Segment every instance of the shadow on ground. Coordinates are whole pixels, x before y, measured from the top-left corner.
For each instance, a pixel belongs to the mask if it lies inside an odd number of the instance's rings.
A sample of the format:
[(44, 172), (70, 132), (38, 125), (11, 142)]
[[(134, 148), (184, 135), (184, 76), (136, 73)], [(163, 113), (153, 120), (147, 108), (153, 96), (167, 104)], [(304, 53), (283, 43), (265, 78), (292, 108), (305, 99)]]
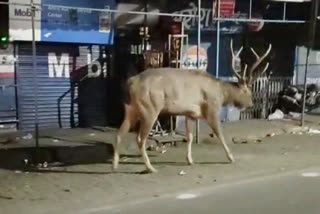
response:
[(113, 153), (113, 149), (112, 145), (101, 142), (94, 142), (96, 143), (85, 144), (74, 146), (42, 146), (38, 148), (33, 147), (29, 147), (1, 149), (0, 152), (0, 168), (7, 169), (15, 170), (19, 169), (22, 170), (30, 166), (45, 163), (49, 165), (51, 164), (68, 165), (87, 164), (106, 163)]

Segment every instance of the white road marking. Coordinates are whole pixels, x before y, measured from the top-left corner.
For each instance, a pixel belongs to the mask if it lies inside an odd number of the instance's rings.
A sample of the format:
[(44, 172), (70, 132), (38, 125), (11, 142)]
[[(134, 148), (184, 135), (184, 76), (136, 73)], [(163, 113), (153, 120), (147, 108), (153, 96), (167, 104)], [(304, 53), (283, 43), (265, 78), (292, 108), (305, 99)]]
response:
[(181, 194), (175, 197), (178, 199), (182, 199), (182, 200), (195, 198), (198, 196), (194, 194)]
[(320, 173), (316, 172), (306, 172), (301, 174), (303, 175), (301, 176), (306, 177), (319, 177), (320, 175)]

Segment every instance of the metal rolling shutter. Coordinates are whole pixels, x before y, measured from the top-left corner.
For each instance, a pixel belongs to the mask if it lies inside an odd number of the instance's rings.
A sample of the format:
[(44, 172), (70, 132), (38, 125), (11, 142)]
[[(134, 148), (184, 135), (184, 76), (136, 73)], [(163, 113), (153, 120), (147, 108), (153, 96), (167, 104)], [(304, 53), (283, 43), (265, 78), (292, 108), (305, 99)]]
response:
[[(36, 69), (38, 89), (38, 106), (39, 128), (53, 128), (58, 127), (58, 119), (57, 102), (58, 98), (70, 88), (70, 78), (63, 77), (57, 78), (49, 77), (49, 72), (48, 53), (56, 53), (57, 57), (62, 53), (69, 53), (73, 50), (69, 47), (37, 44), (37, 52), (36, 57), (37, 69)], [(33, 130), (34, 126), (35, 110), (35, 104), (34, 87), (32, 65), (32, 47), (30, 43), (23, 43), (18, 45), (17, 56), (18, 56), (17, 71), (18, 95), (18, 99), (20, 127), (23, 130)], [(70, 93), (63, 99), (61, 112), (63, 125), (68, 126), (70, 125)]]
[[(95, 70), (94, 61), (98, 61), (104, 63), (105, 58), (102, 54), (102, 48), (98, 46), (93, 46), (45, 43), (41, 44), (37, 44), (37, 55), (36, 60), (37, 64), (38, 102), (39, 128), (58, 128), (58, 112), (57, 103), (60, 96), (70, 89), (71, 83), (70, 78), (63, 75), (60, 77), (49, 77), (49, 65), (54, 66), (49, 61), (49, 54), (56, 56), (59, 66), (68, 66), (71, 78), (87, 75), (89, 69)], [(30, 43), (19, 43), (17, 50), (18, 61), (17, 66), (17, 75), (20, 124), (20, 128), (24, 130), (33, 130), (34, 126), (35, 104), (34, 88), (32, 70), (32, 47)], [(84, 91), (78, 95), (81, 105), (79, 112), (83, 112), (81, 118), (84, 122), (84, 126), (88, 126), (88, 122), (93, 114), (95, 119), (105, 119), (105, 102), (99, 104), (99, 100), (105, 100), (104, 93), (97, 97), (93, 95), (103, 92), (104, 85), (104, 78), (87, 78), (79, 84), (79, 91)], [(64, 128), (70, 127), (71, 95), (69, 92), (64, 98), (61, 104), (61, 121)], [(62, 55), (67, 56), (68, 60), (63, 62)], [(77, 105), (75, 105), (75, 112), (79, 111)], [(95, 125), (94, 121), (89, 125)], [(76, 96), (79, 94), (76, 90)]]

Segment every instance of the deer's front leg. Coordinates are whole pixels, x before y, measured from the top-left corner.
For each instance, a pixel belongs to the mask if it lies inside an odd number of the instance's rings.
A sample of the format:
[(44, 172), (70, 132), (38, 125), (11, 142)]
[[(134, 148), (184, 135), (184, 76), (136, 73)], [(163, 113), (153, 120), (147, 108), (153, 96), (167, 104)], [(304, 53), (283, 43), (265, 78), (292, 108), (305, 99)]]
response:
[(227, 156), (230, 161), (231, 162), (235, 162), (235, 161), (234, 157), (226, 143), (222, 132), (220, 124), (219, 115), (216, 110), (212, 112), (208, 112), (207, 119), (209, 125), (212, 129), (215, 134), (221, 143), (225, 151)]
[(193, 164), (192, 153), (192, 146), (193, 136), (191, 130), (190, 132), (189, 121), (188, 117), (185, 117), (185, 128), (186, 132), (187, 146), (187, 161), (189, 165), (192, 165)]

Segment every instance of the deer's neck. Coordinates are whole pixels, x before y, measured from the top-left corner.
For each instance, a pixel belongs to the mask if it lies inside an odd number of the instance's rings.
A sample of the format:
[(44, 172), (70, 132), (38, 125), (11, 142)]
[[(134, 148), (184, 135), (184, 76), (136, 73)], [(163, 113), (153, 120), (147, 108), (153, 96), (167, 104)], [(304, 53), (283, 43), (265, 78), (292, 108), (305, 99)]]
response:
[(235, 83), (231, 82), (223, 82), (222, 85), (223, 101), (223, 105), (235, 104), (234, 103), (238, 101), (239, 95), (239, 88)]

